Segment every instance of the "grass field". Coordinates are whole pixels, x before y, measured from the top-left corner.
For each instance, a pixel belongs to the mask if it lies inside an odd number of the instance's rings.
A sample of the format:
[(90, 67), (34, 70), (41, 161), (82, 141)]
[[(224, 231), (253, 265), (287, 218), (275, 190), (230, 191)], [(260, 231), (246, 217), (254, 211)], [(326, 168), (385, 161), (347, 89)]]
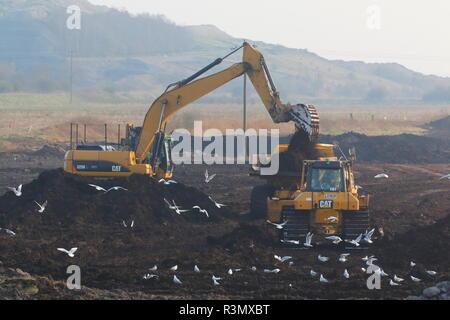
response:
[[(155, 96), (144, 92), (130, 92), (109, 94), (105, 92), (85, 92), (74, 94), (72, 104), (67, 93), (38, 94), (34, 93), (22, 93), (0, 94), (0, 149), (8, 149), (20, 147), (21, 145), (36, 142), (69, 141), (69, 122), (88, 123), (88, 136), (91, 140), (103, 138), (103, 124), (108, 123), (113, 140), (117, 139), (117, 124), (124, 126), (128, 121), (140, 125)], [(406, 133), (421, 134), (425, 133), (424, 125), (430, 121), (447, 116), (450, 112), (450, 105), (394, 104), (379, 105), (339, 104), (325, 104), (317, 105), (321, 123), (321, 133), (330, 134), (339, 134), (350, 131), (358, 132), (370, 135), (381, 135)], [(189, 106), (172, 117), (168, 124), (169, 131), (179, 128), (192, 129), (194, 120), (203, 120), (203, 129), (214, 128), (221, 130), (242, 128), (242, 105), (234, 104), (208, 104), (200, 101)], [(292, 124), (274, 124), (262, 104), (253, 104), (248, 106), (248, 128), (279, 128), (282, 134), (290, 134), (293, 129)]]

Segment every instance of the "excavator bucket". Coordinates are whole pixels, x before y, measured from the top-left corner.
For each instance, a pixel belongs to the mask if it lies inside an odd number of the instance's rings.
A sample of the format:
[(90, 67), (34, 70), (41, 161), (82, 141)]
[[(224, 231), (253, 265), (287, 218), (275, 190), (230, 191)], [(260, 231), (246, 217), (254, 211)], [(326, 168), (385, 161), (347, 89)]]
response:
[(307, 133), (311, 141), (316, 141), (318, 137), (319, 133), (319, 117), (317, 111), (313, 105), (297, 104), (298, 105), (293, 105), (289, 111), (289, 114), (292, 116), (291, 120), (295, 122), (296, 128), (297, 130), (301, 130)]

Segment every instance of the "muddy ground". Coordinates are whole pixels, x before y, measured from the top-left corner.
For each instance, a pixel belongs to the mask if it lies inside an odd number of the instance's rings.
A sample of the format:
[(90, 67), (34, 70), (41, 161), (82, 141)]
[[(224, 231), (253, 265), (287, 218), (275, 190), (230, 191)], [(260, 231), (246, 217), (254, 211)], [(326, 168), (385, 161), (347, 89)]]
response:
[[(16, 237), (0, 231), (0, 259), (5, 267), (21, 269), (34, 275), (59, 282), (58, 290), (50, 289), (47, 281), (40, 281), (27, 298), (170, 298), (228, 299), (233, 298), (294, 299), (401, 299), (421, 293), (422, 289), (450, 278), (450, 209), (450, 180), (439, 180), (440, 176), (450, 172), (450, 164), (399, 164), (356, 162), (354, 166), (357, 183), (363, 187), (362, 191), (372, 196), (371, 213), (373, 227), (383, 227), (385, 235), (383, 239), (378, 239), (368, 251), (351, 250), (348, 263), (337, 262), (338, 255), (346, 250), (329, 247), (301, 250), (281, 248), (277, 242), (277, 232), (261, 218), (248, 216), (251, 187), (264, 182), (248, 175), (247, 166), (208, 166), (209, 174), (218, 174), (209, 184), (204, 183), (205, 166), (177, 166), (175, 176), (179, 184), (167, 185), (159, 184), (140, 177), (117, 181), (93, 180), (65, 175), (62, 171), (53, 169), (61, 166), (62, 154), (47, 152), (41, 154), (34, 152), (22, 152), (2, 154), (0, 184), (3, 193), (7, 187), (24, 183), (23, 194), (20, 198), (7, 191), (0, 198), (0, 228), (8, 228), (16, 232)], [(400, 287), (390, 287), (388, 278), (383, 278), (381, 290), (367, 290), (366, 275), (360, 269), (365, 266), (361, 258), (368, 254), (375, 254), (381, 267), (390, 275), (396, 274), (406, 279)], [(60, 281), (67, 279), (66, 268), (72, 264), (80, 265), (82, 272), (83, 292), (75, 294), (64, 288)], [(196, 204), (208, 209), (210, 218), (196, 211), (179, 215), (167, 207), (162, 198), (169, 198), (182, 207), (189, 208)], [(129, 191), (114, 191), (104, 194), (86, 185), (91, 182), (107, 187), (119, 184)], [(73, 259), (58, 251), (58, 247), (79, 247)], [(294, 264), (281, 263), (273, 258), (274, 254), (292, 256)], [(309, 274), (311, 269), (323, 274), (330, 282), (325, 285)], [(48, 199), (48, 207), (43, 214), (36, 212), (34, 201), (42, 202)], [(212, 286), (212, 274), (222, 277), (221, 286)], [(383, 180), (373, 179), (374, 174), (386, 172), (390, 179)], [(219, 209), (209, 200), (208, 196), (228, 206)], [(330, 261), (324, 263), (317, 260), (318, 253), (331, 257)], [(157, 274), (160, 278), (147, 280), (142, 279), (147, 272)], [(264, 273), (262, 269), (282, 269), (278, 274)], [(171, 280), (175, 273), (183, 285), (175, 285)], [(416, 283), (408, 279), (410, 275), (421, 278), (421, 282)], [(348, 269), (350, 280), (342, 277), (343, 269)], [(431, 269), (438, 272), (436, 276), (430, 276), (424, 272)], [(159, 269), (154, 272), (147, 270), (156, 264)], [(418, 264), (412, 269), (409, 264), (412, 259)], [(193, 272), (194, 265), (199, 265), (200, 273)], [(174, 265), (179, 265), (176, 272), (168, 270)], [(242, 270), (228, 274), (229, 268)], [(134, 220), (135, 226), (130, 229), (130, 223)], [(258, 271), (250, 270), (253, 265)]]

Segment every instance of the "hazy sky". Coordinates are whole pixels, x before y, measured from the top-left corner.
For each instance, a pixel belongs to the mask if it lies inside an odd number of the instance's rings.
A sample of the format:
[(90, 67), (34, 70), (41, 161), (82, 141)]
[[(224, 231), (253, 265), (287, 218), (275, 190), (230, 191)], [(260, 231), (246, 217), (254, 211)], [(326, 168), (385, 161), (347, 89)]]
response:
[(269, 42), (295, 48), (305, 48), (329, 59), (362, 60), (368, 62), (398, 62), (414, 70), (427, 74), (433, 74), (450, 77), (450, 0), (444, 0), (307, 0), (147, 0), (88, 0), (93, 3), (122, 8), (134, 13), (146, 12), (152, 14), (162, 14), (179, 25), (213, 24), (234, 37)]

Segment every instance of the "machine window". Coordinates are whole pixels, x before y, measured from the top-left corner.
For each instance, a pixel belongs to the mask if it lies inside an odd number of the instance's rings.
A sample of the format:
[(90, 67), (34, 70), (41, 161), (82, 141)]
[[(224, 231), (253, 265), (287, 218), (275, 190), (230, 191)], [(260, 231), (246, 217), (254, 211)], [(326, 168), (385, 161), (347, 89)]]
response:
[(344, 191), (344, 185), (343, 180), (342, 173), (340, 169), (328, 169), (312, 168), (310, 171), (310, 177), (309, 182), (310, 182), (308, 187), (309, 191), (332, 191), (330, 192)]

